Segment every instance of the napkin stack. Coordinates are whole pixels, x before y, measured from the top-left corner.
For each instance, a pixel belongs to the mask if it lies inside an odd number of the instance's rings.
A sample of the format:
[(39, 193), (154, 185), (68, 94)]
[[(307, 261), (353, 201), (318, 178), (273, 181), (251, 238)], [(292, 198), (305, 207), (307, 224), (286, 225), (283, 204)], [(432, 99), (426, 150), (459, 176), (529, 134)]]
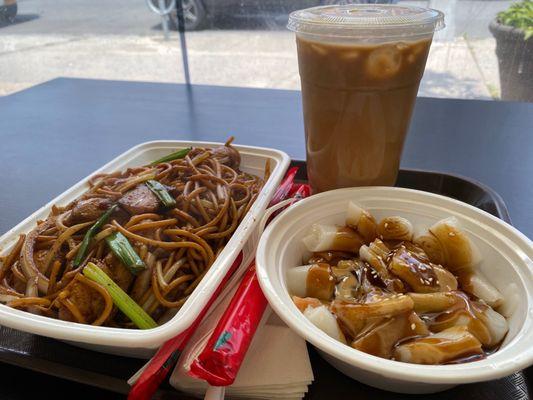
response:
[[(313, 375), (305, 341), (293, 332), (267, 308), (264, 318), (253, 339), (233, 385), (226, 388), (226, 398), (245, 399), (278, 399), (283, 400), (302, 399), (313, 380)], [(193, 360), (204, 348), (220, 317), (225, 310), (235, 291), (231, 291), (209, 316), (202, 323), (184, 350), (170, 378), (170, 383), (174, 388), (198, 397), (203, 397), (208, 386), (206, 382), (192, 377), (188, 375), (189, 367)]]

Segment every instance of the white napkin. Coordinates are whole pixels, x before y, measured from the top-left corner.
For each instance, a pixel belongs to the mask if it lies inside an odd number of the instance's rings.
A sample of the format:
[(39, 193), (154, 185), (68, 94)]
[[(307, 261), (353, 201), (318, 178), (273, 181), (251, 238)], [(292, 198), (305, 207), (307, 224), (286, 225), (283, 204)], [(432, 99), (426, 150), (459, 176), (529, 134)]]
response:
[[(268, 307), (262, 322), (256, 333), (233, 385), (226, 388), (226, 398), (267, 399), (275, 399), (286, 400), (303, 398), (313, 380), (313, 375), (305, 341), (289, 329), (274, 315), (270, 316), (270, 308)], [(206, 382), (189, 376), (188, 373), (191, 362), (203, 349), (220, 317), (226, 308), (233, 295), (233, 289), (207, 319), (203, 321), (184, 351), (170, 378), (170, 384), (177, 389), (198, 397), (203, 397), (208, 386)]]

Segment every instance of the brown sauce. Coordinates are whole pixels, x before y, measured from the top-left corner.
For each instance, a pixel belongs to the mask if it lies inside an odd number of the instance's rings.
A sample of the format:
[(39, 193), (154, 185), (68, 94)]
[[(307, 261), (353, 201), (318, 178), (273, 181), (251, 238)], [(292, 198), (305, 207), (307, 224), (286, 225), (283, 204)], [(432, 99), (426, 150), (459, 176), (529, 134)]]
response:
[(336, 250), (345, 251), (356, 253), (358, 252), (360, 248), (364, 243), (362, 238), (356, 231), (351, 228), (347, 227), (339, 227), (336, 234), (332, 247), (336, 249)]
[[(309, 261), (314, 264), (310, 269), (307, 276), (307, 295), (312, 298), (320, 299), (320, 303), (307, 299), (296, 299), (301, 308), (309, 304), (326, 304), (336, 316), (338, 324), (347, 341), (353, 347), (369, 354), (392, 359), (398, 346), (418, 341), (435, 346), (439, 353), (453, 355), (450, 359), (444, 358), (444, 364), (470, 362), (482, 359), (492, 352), (496, 351), (499, 346), (487, 346), (491, 341), (490, 332), (483, 322), (483, 313), (488, 306), (460, 290), (452, 291), (440, 291), (453, 301), (435, 303), (430, 309), (443, 309), (438, 312), (415, 312), (413, 306), (409, 309), (405, 309), (405, 301), (398, 301), (402, 308), (398, 314), (391, 305), (401, 298), (411, 301), (409, 296), (401, 294), (406, 291), (411, 291), (424, 296), (432, 296), (439, 289), (437, 277), (434, 268), (444, 268), (431, 263), (423, 251), (411, 242), (389, 241), (384, 243), (378, 239), (368, 247), (380, 250), (375, 254), (380, 263), (380, 268), (386, 268), (380, 273), (373, 265), (360, 259), (350, 252), (344, 251), (328, 251), (313, 254)], [(452, 339), (430, 336), (456, 326), (463, 326), (470, 334), (456, 342)], [(378, 310), (381, 305), (392, 310), (390, 314), (383, 314)], [(394, 279), (401, 283), (395, 290), (390, 284)], [(388, 276), (384, 280), (381, 275)], [(352, 232), (347, 230), (348, 236)]]
[(322, 263), (326, 263), (332, 266), (336, 266), (339, 261), (348, 260), (352, 258), (353, 254), (348, 252), (336, 251), (326, 251), (322, 252), (318, 252), (314, 253), (312, 257), (306, 262), (309, 264)]
[(488, 307), (480, 303), (472, 301), (466, 293), (459, 291), (453, 291), (458, 301), (444, 312), (425, 315), (420, 316), (426, 323), (432, 332), (439, 332), (450, 327), (455, 326), (460, 318), (467, 321), (466, 325), (469, 331), (483, 343), (490, 342), (490, 333), (483, 322), (480, 320), (479, 315)]
[(307, 277), (306, 287), (307, 289), (307, 296), (323, 300), (328, 300), (331, 298), (335, 288), (335, 280), (330, 273), (330, 265), (321, 263), (313, 265), (309, 270)]
[(401, 278), (413, 288), (417, 288), (421, 291), (432, 291), (439, 286), (437, 275), (429, 263), (424, 263), (412, 252), (403, 247), (396, 250), (393, 253), (390, 267), (393, 273)]
[(423, 337), (423, 334), (427, 334), (426, 330), (418, 323), (414, 323), (413, 312), (407, 312), (391, 318), (385, 319), (371, 330), (362, 335), (357, 339), (352, 342), (352, 347), (370, 354), (385, 358), (391, 358), (394, 350), (398, 342), (411, 340), (418, 337)]
[(484, 353), (478, 354), (474, 354), (454, 359), (454, 360), (444, 363), (444, 365), (457, 364), (472, 362), (482, 360), (486, 358), (490, 353), (486, 351), (482, 352)]

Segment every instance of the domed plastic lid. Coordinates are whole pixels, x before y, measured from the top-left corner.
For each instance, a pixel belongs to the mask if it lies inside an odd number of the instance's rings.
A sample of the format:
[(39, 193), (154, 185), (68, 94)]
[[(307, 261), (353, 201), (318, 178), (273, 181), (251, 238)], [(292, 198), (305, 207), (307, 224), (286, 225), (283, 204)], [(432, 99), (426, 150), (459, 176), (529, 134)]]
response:
[(319, 35), (348, 38), (387, 38), (411, 36), (429, 34), (444, 27), (444, 14), (437, 10), (426, 8), (402, 5), (358, 4), (350, 4), (346, 5), (336, 5), (315, 7), (292, 12), (289, 17), (288, 29), (300, 34)]

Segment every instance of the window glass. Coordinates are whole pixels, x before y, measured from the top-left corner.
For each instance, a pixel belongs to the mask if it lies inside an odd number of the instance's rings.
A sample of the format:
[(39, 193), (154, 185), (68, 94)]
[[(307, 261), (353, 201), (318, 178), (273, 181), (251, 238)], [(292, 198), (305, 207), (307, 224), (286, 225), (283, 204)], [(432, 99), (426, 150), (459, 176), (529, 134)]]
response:
[[(56, 77), (71, 77), (166, 82), (183, 82), (187, 80), (183, 59), (189, 65), (191, 83), (282, 89), (300, 89), (294, 35), (285, 28), (289, 12), (301, 8), (348, 1), (344, 0), (181, 0), (186, 31), (180, 42), (178, 14), (175, 0), (150, 0), (142, 1), (120, 0), (0, 0), (0, 95), (11, 93)], [(525, 34), (533, 35), (533, 0), (522, 0), (519, 7), (509, 0), (360, 0), (359, 2), (390, 2), (436, 8), (445, 13), (447, 27), (435, 35), (419, 95), (448, 98), (477, 99), (500, 99), (533, 101), (533, 39), (525, 39)], [(497, 14), (511, 8), (503, 17)], [(169, 13), (163, 18), (157, 12)], [(512, 30), (511, 24), (522, 28)]]
[(144, 0), (0, 0), (0, 95), (5, 95), (59, 77), (65, 77), (162, 82), (184, 82), (177, 32), (173, 32), (174, 40), (164, 41), (160, 17), (150, 10)]
[[(289, 89), (300, 89), (294, 35), (285, 28), (290, 11), (311, 6), (348, 1), (323, 0), (183, 0), (187, 24), (187, 45), (193, 83)], [(447, 27), (436, 34), (427, 63), (425, 74), (420, 87), (419, 95), (432, 97), (491, 100), (502, 98), (500, 72), (504, 81), (504, 98), (533, 101), (533, 39), (526, 41), (523, 33), (501, 38), (496, 20), (498, 13), (509, 8), (513, 2), (505, 0), (430, 0), (424, 1), (380, 0), (384, 3), (391, 2), (439, 9), (445, 13)], [(522, 3), (529, 4), (529, 24), (533, 26), (533, 7), (529, 0)], [(514, 65), (499, 65), (498, 53), (502, 63), (514, 58)], [(495, 50), (498, 38), (499, 51)], [(192, 16), (197, 16), (191, 24)]]

